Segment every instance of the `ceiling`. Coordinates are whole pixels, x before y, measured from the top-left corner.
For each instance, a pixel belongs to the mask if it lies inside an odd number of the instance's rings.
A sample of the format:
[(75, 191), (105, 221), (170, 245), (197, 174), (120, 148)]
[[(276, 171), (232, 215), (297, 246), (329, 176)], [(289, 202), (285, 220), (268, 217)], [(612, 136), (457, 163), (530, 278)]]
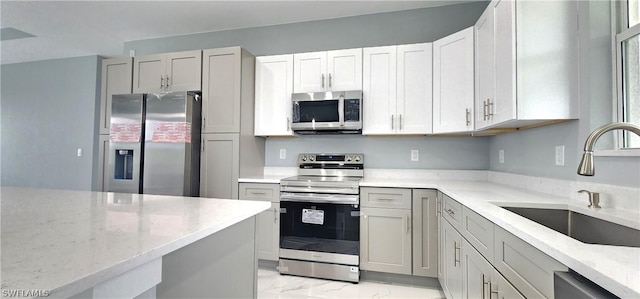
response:
[(2, 36), (0, 57), (2, 64), (91, 55), (110, 57), (123, 56), (124, 42), (129, 41), (195, 33), (254, 27), (352, 16), (456, 4), (470, 1), (445, 0), (381, 1), (120, 1), (11, 1), (1, 0), (0, 5)]

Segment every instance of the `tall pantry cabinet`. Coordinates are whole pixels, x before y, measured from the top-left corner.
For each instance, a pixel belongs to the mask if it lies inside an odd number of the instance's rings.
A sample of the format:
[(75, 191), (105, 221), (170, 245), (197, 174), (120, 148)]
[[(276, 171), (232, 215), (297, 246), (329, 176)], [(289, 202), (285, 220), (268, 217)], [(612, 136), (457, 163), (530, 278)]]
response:
[(106, 59), (102, 60), (101, 78), (100, 107), (98, 157), (98, 168), (96, 180), (97, 191), (106, 191), (107, 187), (106, 183), (108, 180), (107, 176), (108, 172), (108, 153), (110, 128), (111, 108), (111, 96), (114, 94), (128, 94), (132, 92), (133, 62), (133, 58), (116, 58), (112, 59)]
[(224, 48), (204, 50), (202, 64), (202, 86), (203, 104), (201, 172), (200, 179), (200, 197), (229, 198), (238, 199), (238, 177), (243, 176), (261, 175), (264, 167), (264, 152), (265, 142), (264, 138), (254, 137), (254, 79), (255, 57), (247, 51), (239, 47)]

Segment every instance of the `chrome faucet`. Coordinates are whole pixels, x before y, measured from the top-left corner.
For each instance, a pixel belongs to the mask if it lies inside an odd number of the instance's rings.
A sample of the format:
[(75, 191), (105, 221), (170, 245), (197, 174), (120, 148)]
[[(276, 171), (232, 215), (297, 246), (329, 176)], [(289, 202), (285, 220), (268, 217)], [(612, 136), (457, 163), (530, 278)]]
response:
[(601, 208), (599, 205), (599, 193), (597, 192), (591, 192), (587, 190), (579, 190), (578, 193), (587, 193), (589, 197), (589, 206), (587, 207), (597, 209)]
[(587, 138), (585, 142), (584, 151), (582, 158), (577, 171), (577, 174), (585, 176), (593, 176), (595, 172), (593, 154), (593, 148), (596, 142), (600, 136), (609, 131), (620, 129), (632, 132), (639, 136), (640, 136), (640, 126), (629, 123), (620, 122), (616, 123), (611, 123), (600, 127), (594, 130)]

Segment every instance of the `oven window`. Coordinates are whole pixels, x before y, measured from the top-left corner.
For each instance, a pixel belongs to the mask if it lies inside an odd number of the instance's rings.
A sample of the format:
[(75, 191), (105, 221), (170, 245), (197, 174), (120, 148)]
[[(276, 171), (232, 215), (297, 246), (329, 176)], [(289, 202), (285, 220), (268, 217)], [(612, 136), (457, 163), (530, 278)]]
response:
[(306, 123), (314, 121), (317, 122), (339, 122), (338, 107), (339, 100), (323, 100), (321, 101), (300, 101), (295, 103), (293, 114), (293, 122), (298, 123)]
[(359, 254), (359, 205), (298, 202), (281, 202), (280, 241), (280, 248), (287, 249), (356, 255)]

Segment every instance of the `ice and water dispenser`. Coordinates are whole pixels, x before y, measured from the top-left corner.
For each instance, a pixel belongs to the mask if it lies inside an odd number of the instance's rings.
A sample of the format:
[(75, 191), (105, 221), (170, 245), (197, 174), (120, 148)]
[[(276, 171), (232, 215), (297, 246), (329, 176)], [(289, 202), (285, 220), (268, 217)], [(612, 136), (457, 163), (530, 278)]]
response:
[(130, 149), (115, 149), (114, 179), (119, 180), (133, 180), (134, 158), (134, 150)]

